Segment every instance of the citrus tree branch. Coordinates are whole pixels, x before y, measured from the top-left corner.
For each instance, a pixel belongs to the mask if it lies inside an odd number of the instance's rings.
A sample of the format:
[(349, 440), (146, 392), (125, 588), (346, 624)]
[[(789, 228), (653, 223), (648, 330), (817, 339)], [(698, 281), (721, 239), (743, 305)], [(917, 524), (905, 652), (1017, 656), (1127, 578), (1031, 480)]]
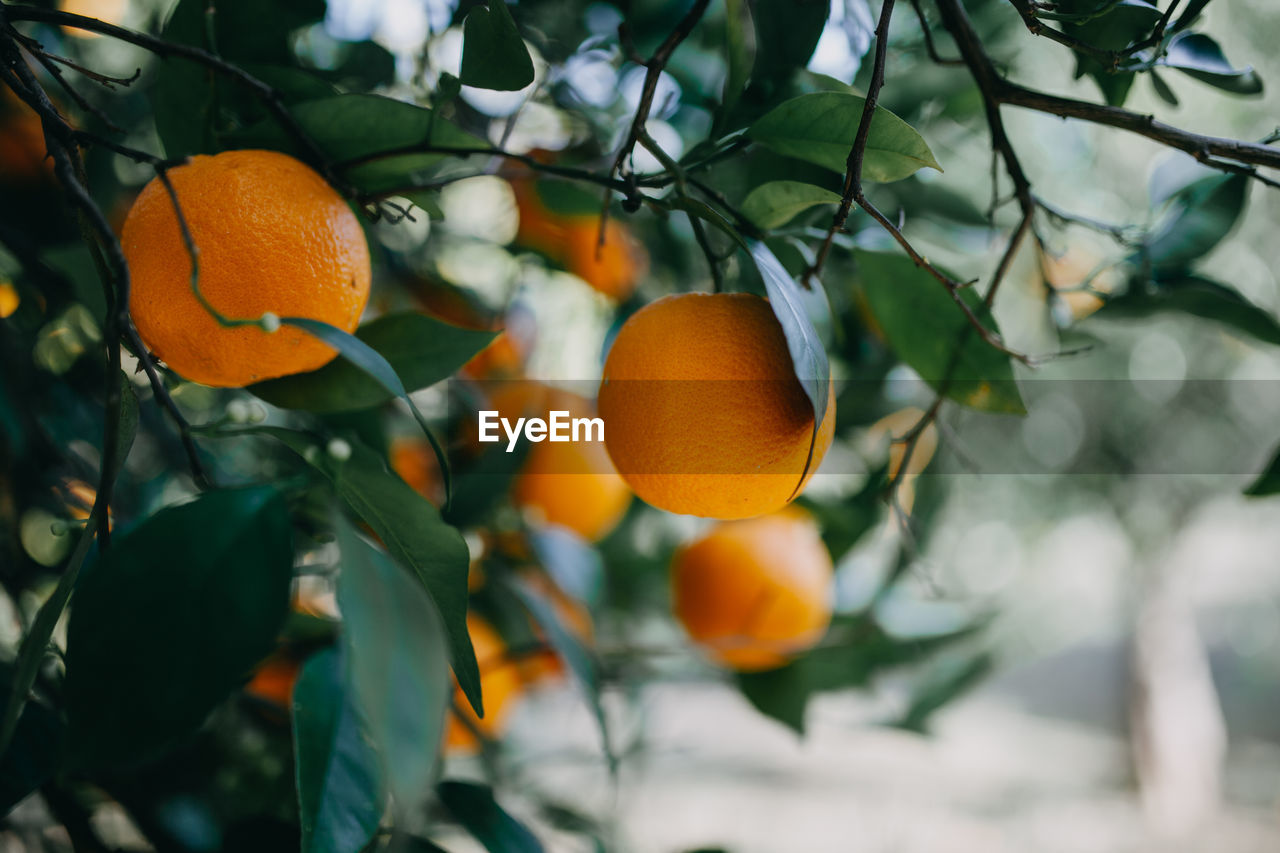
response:
[(980, 318), (964, 298), (961, 290), (971, 283), (957, 281), (933, 265), (911, 245), (899, 228), (865, 197), (862, 185), (862, 173), (870, 128), (884, 80), (889, 28), (894, 7), (894, 0), (884, 0), (876, 29), (876, 45), (872, 75), (867, 91), (864, 108), (846, 164), (846, 171), (841, 202), (826, 233), (813, 264), (803, 277), (806, 285), (814, 278), (820, 276), (836, 234), (844, 228), (854, 203), (868, 213), (903, 249), (917, 266), (925, 270), (941, 284), (975, 330), (987, 344), (1001, 352), (1024, 363), (1029, 363), (1029, 357), (1006, 346), (997, 334), (984, 326)]
[(1000, 105), (1009, 105), (1123, 130), (1184, 152), (1215, 168), (1224, 168), (1216, 158), (1234, 161), (1239, 164), (1280, 169), (1280, 148), (1228, 138), (1196, 134), (1156, 120), (1154, 116), (1116, 107), (1057, 96), (1028, 88), (1012, 82), (997, 73), (959, 0), (936, 0), (945, 25), (985, 94)]

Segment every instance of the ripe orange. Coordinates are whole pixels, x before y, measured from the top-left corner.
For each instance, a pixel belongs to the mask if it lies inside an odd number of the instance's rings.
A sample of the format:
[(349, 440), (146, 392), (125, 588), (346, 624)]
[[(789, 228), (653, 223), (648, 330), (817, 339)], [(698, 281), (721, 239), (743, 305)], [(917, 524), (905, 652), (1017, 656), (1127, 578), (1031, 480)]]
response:
[(720, 663), (740, 671), (770, 669), (784, 664), (790, 656), (814, 646), (824, 635), (832, 613), (833, 564), (811, 517), (794, 507), (759, 518), (719, 523), (705, 536), (681, 548), (672, 560), (671, 575), (674, 613), (692, 638)]
[(606, 446), (620, 474), (644, 501), (671, 512), (730, 519), (760, 515), (783, 507), (798, 493), (824, 457), (834, 435), (834, 394), (830, 397), (807, 468), (814, 418), (811, 404), (795, 375), (783, 332), (767, 301), (752, 294), (692, 294), (667, 296), (640, 310), (622, 326), (607, 356), (599, 396), (599, 410), (606, 423)]
[(291, 651), (279, 650), (271, 655), (259, 665), (250, 681), (244, 688), (245, 693), (286, 713), (291, 709), (293, 691), (301, 669), (301, 662)]
[[(271, 151), (245, 150), (195, 157), (169, 174), (199, 253), (199, 288), (211, 304), (228, 318), (254, 320), (269, 312), (281, 317), (299, 316), (322, 321), (349, 332), (355, 329), (368, 299), (371, 273), (368, 249), (358, 220), (342, 198), (313, 169), (286, 155)], [(157, 178), (141, 191), (124, 223), (122, 243), (133, 279), (130, 308), (139, 333), (156, 355), (189, 380), (220, 387), (238, 387), (262, 380), (316, 369), (332, 359), (336, 351), (301, 329), (284, 327), (270, 334), (257, 327), (224, 328), (201, 306), (190, 285), (191, 264), (168, 193)]]
[(618, 301), (627, 299), (647, 270), (647, 257), (642, 247), (625, 224), (612, 219), (606, 223), (604, 246), (599, 246), (599, 214), (560, 214), (549, 209), (539, 196), (533, 183), (527, 179), (519, 179), (513, 182), (519, 217), (519, 225), (516, 242), (541, 253), (600, 292)]
[(28, 186), (43, 183), (52, 176), (54, 169), (53, 159), (48, 157), (41, 119), (32, 109), (8, 88), (0, 88), (0, 184), (15, 186)]
[[(446, 721), (445, 750), (452, 753), (467, 753), (476, 751), (480, 745), (471, 727), (487, 738), (496, 738), (502, 732), (510, 712), (512, 702), (523, 689), (519, 669), (508, 657), (506, 647), (497, 631), (482, 617), (472, 613), (467, 616), (467, 625), (478, 663), (485, 714), (483, 718), (477, 717), (459, 687), (455, 684), (454, 705), (456, 709)], [(458, 719), (459, 713), (471, 726)]]
[[(598, 541), (612, 531), (624, 515), (630, 503), (631, 491), (615, 470), (603, 443), (598, 441), (546, 442), (530, 443), (528, 454), (512, 486), (512, 500), (537, 520), (565, 527), (589, 541)], [(517, 417), (538, 417), (548, 421), (551, 411), (567, 411), (569, 419), (597, 417), (595, 409), (590, 400), (571, 392), (531, 382), (519, 382), (502, 385), (491, 397), (491, 404), (501, 415), (514, 423)]]

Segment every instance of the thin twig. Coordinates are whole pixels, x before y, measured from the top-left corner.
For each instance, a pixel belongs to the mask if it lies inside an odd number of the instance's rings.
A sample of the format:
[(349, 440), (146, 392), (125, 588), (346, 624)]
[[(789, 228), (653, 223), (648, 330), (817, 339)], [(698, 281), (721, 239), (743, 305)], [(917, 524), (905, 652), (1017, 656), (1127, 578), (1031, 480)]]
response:
[[(625, 140), (615, 156), (607, 177), (611, 178), (622, 170), (627, 160), (632, 154), (648, 119), (661, 74), (676, 49), (690, 34), (707, 9), (710, 0), (695, 0), (689, 10), (654, 52), (647, 62), (641, 63), (647, 69), (636, 111)], [(597, 254), (605, 242), (607, 222), (612, 192), (606, 191), (602, 205), (597, 242)], [(631, 179), (625, 186), (624, 194), (628, 203), (638, 206), (639, 200), (633, 174), (627, 173)], [(620, 41), (627, 42), (625, 23), (619, 27)]]
[(929, 24), (919, 0), (910, 0), (911, 4), (919, 22), (926, 50), (933, 63), (940, 65), (963, 65), (963, 60), (956, 58), (950, 58), (941, 56), (936, 47)]

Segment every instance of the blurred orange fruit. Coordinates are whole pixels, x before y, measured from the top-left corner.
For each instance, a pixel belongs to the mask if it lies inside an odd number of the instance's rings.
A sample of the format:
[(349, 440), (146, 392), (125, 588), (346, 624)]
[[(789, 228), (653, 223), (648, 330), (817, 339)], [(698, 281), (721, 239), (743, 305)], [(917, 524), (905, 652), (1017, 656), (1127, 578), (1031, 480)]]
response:
[(454, 708), (446, 722), (445, 741), (445, 753), (468, 753), (476, 751), (480, 744), (474, 732), (491, 739), (499, 737), (505, 726), (514, 701), (523, 689), (519, 668), (508, 658), (506, 646), (499, 634), (488, 621), (473, 613), (468, 613), (467, 625), (478, 663), (485, 715), (482, 719), (475, 714), (455, 681)]
[(519, 226), (515, 242), (541, 253), (600, 292), (618, 301), (623, 301), (631, 295), (640, 279), (647, 272), (648, 260), (643, 248), (625, 224), (610, 219), (605, 225), (604, 244), (600, 245), (600, 217), (595, 214), (560, 214), (549, 209), (539, 196), (535, 185), (528, 179), (519, 179), (513, 182), (519, 217)]
[(0, 280), (0, 319), (8, 318), (17, 310), (21, 303), (20, 295), (15, 287), (11, 282)]
[[(119, 25), (123, 23), (128, 13), (130, 4), (129, 0), (59, 0), (58, 7), (64, 12), (94, 18), (109, 24)], [(65, 32), (72, 36), (82, 38), (95, 38), (101, 34), (73, 27), (66, 27)]]
[(54, 166), (52, 158), (48, 157), (42, 124), (38, 115), (32, 109), (7, 87), (0, 87), (0, 184), (16, 186), (39, 184), (47, 181), (53, 176)]
[(810, 648), (822, 638), (831, 620), (834, 566), (812, 518), (795, 507), (757, 518), (719, 523), (704, 536), (678, 550), (671, 565), (673, 610), (691, 638), (719, 662), (741, 672), (781, 667), (794, 655)]
[[(597, 440), (554, 442), (547, 440), (529, 444), (528, 453), (512, 486), (512, 500), (538, 521), (566, 527), (588, 541), (598, 541), (612, 531), (625, 514), (631, 499), (631, 491), (615, 470), (604, 444)], [(569, 419), (597, 417), (595, 409), (590, 400), (565, 390), (527, 381), (503, 384), (491, 396), (491, 403), (500, 416), (513, 422), (520, 417), (536, 417), (548, 420), (552, 411), (568, 412)], [(594, 431), (589, 438), (599, 438)]]
[(279, 650), (270, 656), (258, 666), (248, 684), (243, 689), (247, 695), (287, 712), (291, 709), (293, 691), (301, 669), (301, 661), (290, 652), (285, 650)]
[(813, 408), (794, 372), (783, 332), (767, 301), (752, 294), (688, 294), (667, 296), (641, 309), (624, 323), (607, 355), (599, 396), (599, 411), (604, 418), (607, 448), (619, 473), (644, 501), (671, 512), (727, 519), (751, 517), (778, 510), (798, 494), (817, 468), (832, 442), (835, 424), (834, 394), (829, 394), (828, 405), (810, 453), (814, 419)]
[[(241, 150), (196, 157), (168, 172), (199, 254), (199, 290), (226, 317), (252, 321), (269, 312), (281, 317), (299, 316), (322, 321), (348, 332), (354, 331), (369, 297), (371, 271), (369, 253), (360, 224), (344, 200), (311, 168), (292, 157), (273, 151)], [(130, 309), (141, 336), (155, 354), (186, 379), (212, 386), (233, 387), (318, 368), (334, 358), (335, 350), (301, 329), (285, 326), (271, 334), (256, 326), (224, 327), (199, 303), (191, 284), (191, 263), (169, 195), (157, 177), (142, 190), (125, 219), (122, 243), (133, 279)]]

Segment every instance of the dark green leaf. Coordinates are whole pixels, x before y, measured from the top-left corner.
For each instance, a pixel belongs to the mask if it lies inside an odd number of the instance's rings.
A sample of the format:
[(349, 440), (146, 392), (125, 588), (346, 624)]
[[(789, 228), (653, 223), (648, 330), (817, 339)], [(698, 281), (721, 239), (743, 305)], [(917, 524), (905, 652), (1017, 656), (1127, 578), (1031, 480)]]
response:
[[(449, 377), (493, 340), (498, 333), (461, 328), (420, 313), (406, 312), (378, 318), (360, 327), (354, 336), (379, 354), (403, 383), (405, 390), (416, 391)], [(398, 393), (345, 358), (338, 358), (316, 371), (267, 381), (250, 386), (249, 390), (273, 405), (316, 412), (345, 412), (376, 406), (393, 399)]]
[(1160, 12), (1153, 3), (1142, 0), (1122, 0), (1110, 4), (1104, 13), (1095, 15), (1081, 24), (1067, 23), (1064, 28), (1072, 35), (1084, 42), (1102, 50), (1119, 51), (1145, 39), (1152, 33), (1160, 18)]
[[(409, 189), (415, 176), (456, 152), (485, 151), (492, 150), (488, 143), (462, 130), (429, 109), (378, 95), (346, 94), (297, 104), (289, 112), (331, 162), (342, 164), (352, 161), (345, 169), (345, 177), (363, 191), (375, 193), (396, 189)], [(273, 120), (265, 120), (230, 137), (240, 147), (258, 147), (279, 150), (299, 156), (303, 153), (292, 135)]]
[[(29, 631), (22, 641), (13, 674), (14, 681), (6, 695), (3, 718), (0, 722), (0, 754), (6, 750), (15, 731), (57, 623), (72, 594), (82, 565), (92, 545), (96, 528), (96, 519), (90, 518), (78, 536), (77, 544), (53, 593), (41, 606)], [(121, 372), (119, 376), (121, 391), (118, 429), (116, 439), (116, 466), (111, 475), (114, 479), (122, 468), (136, 437), (139, 414), (137, 396), (127, 376)]]
[[(935, 389), (941, 388), (945, 376), (953, 377), (946, 387), (946, 396), (975, 409), (1025, 415), (1025, 409), (1008, 357), (986, 343), (973, 331), (966, 316), (946, 292), (944, 286), (904, 255), (858, 251), (856, 255), (861, 286), (869, 307), (895, 354)], [(998, 332), (994, 319), (971, 288), (959, 292), (986, 328)]]
[(1149, 77), (1155, 92), (1161, 99), (1172, 106), (1178, 106), (1179, 101), (1176, 95), (1172, 89), (1159, 74), (1153, 70), (1149, 72)]
[(1280, 346), (1280, 321), (1271, 313), (1245, 299), (1238, 291), (1204, 277), (1188, 275), (1159, 281), (1152, 287), (1139, 287), (1136, 283), (1130, 292), (1108, 300), (1098, 315), (1116, 317), (1143, 317), (1159, 311), (1174, 311), (1189, 314), (1213, 321), (1264, 343)]
[(1263, 83), (1251, 66), (1241, 69), (1234, 68), (1226, 58), (1217, 42), (1208, 36), (1200, 33), (1180, 32), (1172, 38), (1163, 57), (1159, 62), (1160, 65), (1177, 69), (1196, 79), (1220, 89), (1236, 94), (1251, 95), (1262, 94)]
[[(52, 778), (59, 764), (65, 733), (65, 726), (56, 712), (41, 702), (27, 702), (18, 721), (13, 742), (0, 761), (0, 817), (7, 816), (14, 806)], [(13, 674), (7, 667), (4, 672), (5, 682), (9, 681)]]
[(273, 436), (297, 453), (330, 479), (338, 495), (365, 521), (399, 563), (415, 573), (436, 605), (448, 637), (454, 672), (472, 707), (482, 715), (478, 667), (465, 623), (468, 601), (467, 578), (470, 554), (459, 530), (445, 523), (434, 506), (388, 469), (384, 459), (365, 445), (352, 441), (350, 458), (340, 461), (317, 447), (307, 435), (283, 428), (262, 427), (243, 431)]
[(1280, 452), (1277, 452), (1271, 460), (1266, 470), (1262, 472), (1243, 493), (1249, 496), (1256, 497), (1280, 494)]
[[(820, 92), (800, 96), (783, 103), (755, 122), (746, 132), (749, 137), (780, 154), (811, 162), (839, 173), (844, 173), (866, 100), (857, 95), (834, 92)], [(900, 180), (925, 167), (941, 170), (926, 142), (910, 125), (883, 107), (878, 107), (871, 123), (863, 166), (863, 179), (884, 182)]]
[[(281, 323), (301, 328), (338, 350), (343, 361), (358, 374), (362, 374), (371, 387), (388, 395), (385, 399), (400, 398), (406, 403), (432, 448), (442, 475), (447, 504), (452, 494), (451, 472), (448, 458), (424, 417), (408, 393), (395, 367), (379, 352), (360, 338), (324, 322), (300, 317), (281, 318)], [(421, 367), (407, 362), (406, 367), (419, 368)]]
[(210, 712), (272, 648), (288, 612), (293, 559), (290, 521), (283, 499), (273, 488), (258, 487), (208, 492), (189, 503), (161, 511), (118, 540), (80, 580), (68, 627), (66, 697), (71, 761), (83, 768), (143, 760), (196, 729)]
[(383, 759), (384, 777), (399, 813), (411, 814), (429, 795), (452, 687), (448, 674), (446, 642), (435, 605), (421, 586), (381, 551), (364, 542), (345, 524), (338, 533), (343, 559), (337, 587), (338, 604), (344, 620), (343, 640), (355, 695), (372, 739)]
[(748, 248), (746, 241), (734, 226), (713, 208), (701, 201), (685, 196), (676, 196), (659, 202), (653, 202), (666, 209), (679, 210), (703, 220), (713, 225), (736, 242), (741, 248)]
[(364, 849), (378, 828), (383, 808), (377, 755), (361, 732), (358, 713), (344, 686), (339, 653), (327, 648), (310, 657), (300, 671), (293, 693), (293, 738), (303, 853), (354, 853)]
[(726, 0), (725, 21), (725, 44), (728, 69), (723, 90), (718, 121), (722, 122), (732, 112), (749, 80), (756, 53), (756, 43), (750, 6), (746, 0)]
[(532, 445), (526, 441), (517, 444), (516, 449), (508, 454), (504, 445), (498, 444), (485, 450), (468, 469), (456, 475), (454, 482), (454, 492), (449, 505), (443, 513), (445, 520), (459, 528), (477, 524), (507, 496), (512, 481), (521, 467)]
[(751, 76), (753, 88), (778, 86), (786, 83), (793, 74), (807, 65), (817, 45), (830, 13), (829, 0), (759, 0), (751, 4), (751, 13), (754, 23), (756, 54)]
[(784, 225), (800, 213), (814, 206), (828, 204), (840, 204), (841, 196), (829, 190), (807, 183), (795, 181), (773, 181), (757, 187), (750, 192), (742, 204), (742, 213), (760, 228), (771, 229)]
[(809, 699), (816, 693), (865, 686), (872, 676), (883, 670), (922, 660), (969, 632), (905, 641), (895, 640), (861, 617), (837, 617), (822, 645), (783, 667), (760, 672), (740, 673), (737, 677), (739, 689), (757, 709), (801, 734), (804, 730), (804, 713)]
[(487, 89), (517, 92), (533, 82), (535, 74), (532, 60), (504, 0), (487, 0), (488, 8), (478, 4), (468, 14), (464, 23), (464, 42), (460, 78), (462, 84)]
[(543, 846), (530, 831), (508, 813), (495, 801), (492, 788), (469, 782), (450, 780), (440, 783), (437, 790), (441, 802), (457, 822), (475, 837), (489, 853), (541, 853)]
[(1170, 28), (1171, 31), (1176, 32), (1181, 31), (1196, 21), (1203, 10), (1212, 0), (1191, 0), (1184, 8), (1182, 12)]
[(929, 718), (936, 712), (969, 690), (988, 675), (994, 667), (994, 660), (989, 653), (983, 652), (969, 658), (941, 660), (931, 671), (924, 674), (921, 681), (914, 689), (909, 706), (896, 725), (909, 731), (924, 732)]
[(829, 310), (824, 301), (809, 298), (763, 242), (753, 242), (751, 246), (751, 254), (762, 276), (772, 309), (783, 330), (792, 360), (794, 371), (813, 407), (815, 437), (827, 410), (830, 387), (830, 366), (827, 355), (809, 314), (810, 306), (817, 305)]
[(1232, 229), (1242, 214), (1247, 195), (1249, 178), (1243, 175), (1223, 175), (1219, 174), (1192, 185), (1175, 196), (1174, 204), (1160, 225), (1148, 236), (1144, 249), (1145, 257), (1159, 274), (1187, 269), (1191, 263), (1212, 251)]
[[(294, 30), (324, 18), (324, 0), (285, 0), (265, 5), (255, 0), (219, 0), (214, 16), (210, 17), (208, 0), (180, 0), (162, 31), (164, 39), (208, 50), (238, 64), (295, 65), (290, 42)], [(220, 147), (218, 142), (220, 113), (245, 96), (241, 87), (192, 62), (177, 58), (164, 59), (152, 94), (156, 128), (170, 158), (202, 153), (215, 153)]]

